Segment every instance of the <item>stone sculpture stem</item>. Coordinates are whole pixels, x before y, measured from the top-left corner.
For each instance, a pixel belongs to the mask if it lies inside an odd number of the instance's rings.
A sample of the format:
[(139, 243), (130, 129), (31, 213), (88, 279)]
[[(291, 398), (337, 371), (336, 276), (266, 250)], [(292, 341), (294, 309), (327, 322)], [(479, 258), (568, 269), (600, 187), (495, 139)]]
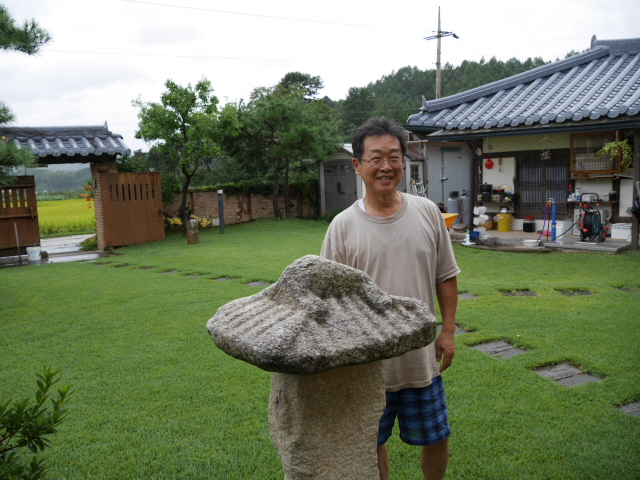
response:
[(274, 373), (271, 380), (271, 390), (269, 402), (269, 423), (272, 442), (283, 465), (286, 480), (312, 479), (333, 480), (375, 480), (379, 478), (376, 449), (379, 421), (385, 408), (385, 388), (382, 361), (336, 369), (324, 373), (312, 375), (297, 375)]

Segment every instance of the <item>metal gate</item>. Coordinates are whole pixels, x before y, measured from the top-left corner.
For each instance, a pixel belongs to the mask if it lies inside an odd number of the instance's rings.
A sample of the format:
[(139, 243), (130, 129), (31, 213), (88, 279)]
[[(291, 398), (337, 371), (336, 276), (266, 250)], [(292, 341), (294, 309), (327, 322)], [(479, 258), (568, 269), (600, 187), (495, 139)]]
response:
[(120, 246), (145, 243), (164, 240), (164, 222), (163, 218), (160, 173), (154, 172), (142, 173), (105, 173), (100, 176), (101, 186), (105, 241), (106, 246)]
[(17, 255), (16, 229), (21, 252), (26, 254), (26, 247), (31, 247), (39, 245), (39, 229), (34, 176), (19, 176), (17, 181), (14, 185), (7, 187), (0, 187), (0, 256), (6, 256)]

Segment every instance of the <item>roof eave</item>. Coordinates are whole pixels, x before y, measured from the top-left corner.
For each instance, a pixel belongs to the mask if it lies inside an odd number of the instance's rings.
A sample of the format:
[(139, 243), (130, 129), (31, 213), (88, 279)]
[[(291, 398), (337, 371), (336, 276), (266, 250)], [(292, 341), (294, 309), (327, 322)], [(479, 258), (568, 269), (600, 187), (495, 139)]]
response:
[(406, 130), (416, 133), (429, 133), (428, 140), (462, 141), (465, 140), (499, 137), (516, 136), (525, 136), (556, 133), (574, 133), (624, 129), (633, 128), (640, 128), (640, 118), (630, 118), (618, 120), (598, 120), (587, 123), (581, 123), (577, 122), (573, 123), (539, 125), (528, 127), (520, 127), (467, 131), (445, 131), (440, 128), (433, 132), (433, 127), (425, 127), (418, 125), (402, 125)]

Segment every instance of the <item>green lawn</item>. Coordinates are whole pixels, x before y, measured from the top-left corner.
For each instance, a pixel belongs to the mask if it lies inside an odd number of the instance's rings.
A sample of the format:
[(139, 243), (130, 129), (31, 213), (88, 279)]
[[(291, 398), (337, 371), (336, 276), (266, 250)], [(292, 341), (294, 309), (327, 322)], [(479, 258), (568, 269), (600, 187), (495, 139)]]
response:
[[(286, 266), (304, 254), (318, 254), (327, 223), (292, 219), (228, 226), (223, 236), (215, 230), (200, 231), (200, 245), (188, 246), (180, 234), (169, 234), (165, 242), (121, 249), (110, 265), (72, 263), (0, 270), (0, 396), (27, 396), (33, 389), (33, 373), (45, 363), (64, 369), (63, 380), (79, 387), (70, 404), (70, 415), (54, 439), (55, 448), (50, 451), (51, 479), (282, 479), (282, 470), (268, 435), (267, 410), (270, 374), (231, 358), (215, 348), (204, 326), (220, 305), (261, 290), (243, 284), (253, 280), (275, 281)], [(477, 295), (478, 299), (459, 301), (458, 323), (475, 332), (456, 337), (457, 351), (453, 366), (444, 374), (452, 433), (449, 478), (530, 479), (638, 479), (640, 470), (640, 420), (614, 407), (640, 398), (640, 254), (633, 252), (616, 255), (551, 253), (543, 255), (470, 250), (454, 246), (460, 268), (459, 289)], [(604, 380), (568, 389), (535, 374), (534, 367), (568, 361)], [(400, 443), (396, 430), (389, 444), (393, 479), (419, 479), (418, 449)], [(468, 346), (502, 338), (528, 351), (509, 360), (490, 357)], [(539, 297), (503, 297), (501, 290), (532, 289)], [(591, 296), (563, 297), (556, 289), (587, 289)], [(226, 283), (212, 280), (224, 276), (234, 278)], [(621, 286), (634, 288), (632, 294), (620, 291)], [(177, 270), (176, 275), (159, 274), (167, 270)], [(185, 277), (191, 273), (205, 274), (198, 278)]]

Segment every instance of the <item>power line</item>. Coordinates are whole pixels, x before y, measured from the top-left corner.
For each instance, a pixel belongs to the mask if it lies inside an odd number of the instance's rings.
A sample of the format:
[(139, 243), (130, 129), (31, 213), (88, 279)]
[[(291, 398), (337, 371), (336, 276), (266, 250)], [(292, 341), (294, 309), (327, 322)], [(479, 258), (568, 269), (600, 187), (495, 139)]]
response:
[(322, 24), (352, 27), (365, 28), (394, 30), (407, 31), (413, 31), (417, 32), (420, 30), (409, 29), (402, 27), (398, 27), (378, 26), (325, 21), (305, 19), (258, 14), (237, 12), (221, 10), (170, 4), (166, 4), (154, 2), (138, 0), (121, 0), (127, 2), (148, 5), (175, 8), (188, 10), (203, 11), (232, 15), (245, 16), (269, 19)]

